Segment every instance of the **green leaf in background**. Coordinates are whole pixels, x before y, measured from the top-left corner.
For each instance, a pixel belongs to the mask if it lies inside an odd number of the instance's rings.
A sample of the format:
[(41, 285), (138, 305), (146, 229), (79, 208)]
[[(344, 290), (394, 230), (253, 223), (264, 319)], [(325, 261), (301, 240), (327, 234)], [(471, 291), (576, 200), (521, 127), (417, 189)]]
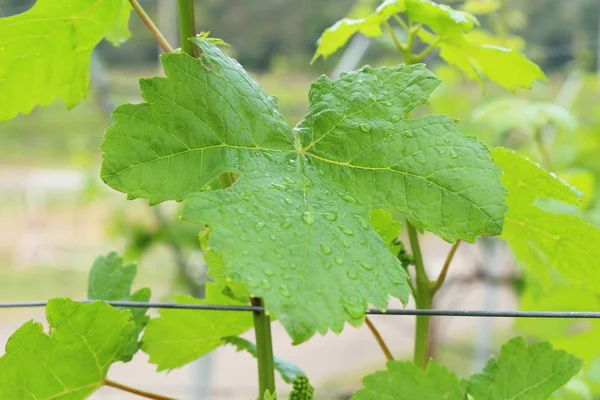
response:
[(502, 348), (499, 358), (490, 360), (482, 372), (473, 375), (468, 378), (468, 392), (476, 400), (546, 400), (558, 389), (566, 384), (574, 376), (579, 372), (583, 365), (581, 360), (561, 350), (554, 350), (550, 344), (546, 342), (536, 343), (528, 346), (526, 340), (520, 336), (506, 343)]
[(462, 5), (462, 10), (468, 13), (476, 15), (483, 15), (492, 13), (498, 11), (502, 6), (502, 1), (498, 0), (468, 0)]
[(448, 400), (465, 400), (465, 388), (456, 375), (434, 360), (430, 360), (426, 370), (417, 367), (414, 363), (393, 361), (387, 363), (387, 371), (380, 371), (363, 378), (363, 388), (353, 395), (352, 400), (437, 400), (441, 399)]
[[(246, 312), (186, 310), (180, 309), (161, 309), (159, 317), (151, 319), (146, 326), (142, 340), (142, 348), (150, 357), (150, 362), (157, 365), (158, 371), (175, 369), (195, 360), (215, 349), (223, 344), (223, 337), (239, 335), (249, 329), (253, 324), (252, 315)], [(175, 302), (181, 304), (249, 305), (232, 299), (223, 293), (224, 287), (209, 282), (206, 286), (206, 298), (201, 300), (188, 296), (176, 296)]]
[(376, 231), (381, 237), (391, 253), (397, 255), (402, 246), (395, 241), (400, 235), (402, 227), (402, 222), (395, 219), (388, 211), (382, 209), (378, 209), (370, 212), (369, 214), (371, 223)]
[[(293, 364), (275, 357), (274, 362), (275, 369), (279, 372), (283, 380), (287, 383), (292, 384), (297, 377), (306, 374), (299, 368)], [(253, 357), (257, 358), (257, 350), (255, 344), (245, 339), (234, 336), (229, 336), (222, 339), (225, 343), (235, 346), (238, 352), (245, 351), (252, 355)]]
[(105, 37), (117, 44), (129, 36), (127, 25), (130, 7), (127, 0), (38, 0), (31, 9), (21, 14), (0, 19), (0, 101), (0, 121), (8, 120), (19, 114), (29, 114), (36, 105), (47, 106), (57, 98), (61, 98), (65, 105), (70, 108), (74, 106), (87, 95), (89, 84), (90, 57), (95, 46)]
[[(405, 301), (408, 297), (407, 275), (370, 223), (368, 210), (383, 208), (398, 210), (419, 229), (431, 231), (452, 242), (459, 238), (471, 242), (479, 235), (501, 233), (505, 191), (499, 180), (500, 170), (491, 161), (487, 148), (477, 140), (459, 135), (453, 120), (439, 115), (408, 120), (405, 115), (423, 103), (440, 82), (421, 65), (377, 69), (367, 68), (345, 75), (333, 82), (323, 76), (311, 88), (309, 114), (292, 133), (270, 99), (234, 60), (206, 41), (196, 40), (203, 53), (201, 61), (180, 53), (162, 56), (167, 77), (142, 80), (142, 91), (146, 104), (120, 106), (114, 113), (115, 124), (106, 133), (102, 176), (106, 183), (132, 197), (147, 197), (151, 203), (185, 198), (184, 218), (212, 227), (205, 249), (220, 254), (226, 275), (234, 283), (243, 283), (252, 295), (263, 298), (268, 311), (280, 320), (297, 344), (308, 339), (316, 332), (341, 331), (345, 321), (359, 326), (370, 303), (384, 310), (390, 295)], [(229, 190), (197, 191), (225, 171), (241, 175)]]
[(112, 363), (122, 360), (130, 347), (132, 334), (135, 328), (131, 313), (126, 310), (118, 310), (102, 302), (83, 304), (67, 299), (53, 299), (48, 302), (46, 314), (50, 329), (50, 334), (44, 333), (42, 325), (32, 321), (26, 323), (13, 334), (6, 345), (6, 352), (0, 359), (0, 399), (35, 399), (39, 400), (62, 399), (77, 400), (86, 398), (103, 385), (106, 374)]
[[(141, 302), (148, 302), (151, 297), (151, 290), (148, 288), (143, 288), (133, 293), (131, 293), (133, 283), (137, 270), (136, 264), (123, 265), (123, 260), (114, 252), (104, 256), (98, 257), (95, 261), (92, 267), (89, 275), (88, 292), (88, 299), (132, 301)], [(123, 361), (129, 361), (138, 350), (140, 346), (138, 338), (149, 319), (146, 314), (147, 308), (132, 307), (128, 308), (132, 313), (135, 324), (135, 328), (132, 334), (133, 341), (128, 352), (124, 356)]]
[(597, 271), (597, 265), (600, 265), (600, 231), (580, 218), (575, 216), (542, 210), (536, 202), (540, 200), (552, 200), (568, 204), (578, 204), (581, 195), (572, 187), (527, 159), (522, 157), (511, 151), (503, 148), (495, 148), (492, 154), (497, 164), (501, 166), (504, 172), (502, 180), (509, 191), (506, 201), (510, 209), (505, 217), (504, 230), (501, 238), (509, 244), (518, 260), (548, 289), (552, 284), (554, 272), (558, 273), (563, 279), (588, 288), (597, 292), (600, 287), (600, 276)]

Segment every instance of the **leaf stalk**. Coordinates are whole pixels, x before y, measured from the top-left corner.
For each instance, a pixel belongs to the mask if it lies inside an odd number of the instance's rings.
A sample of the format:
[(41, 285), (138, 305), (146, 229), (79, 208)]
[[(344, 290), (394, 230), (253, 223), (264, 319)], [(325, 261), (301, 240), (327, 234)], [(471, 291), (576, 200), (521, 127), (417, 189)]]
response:
[(137, 0), (129, 0), (129, 2), (136, 13), (155, 39), (161, 48), (165, 53), (172, 53), (174, 50), (146, 12), (145, 11), (138, 2)]
[(434, 285), (432, 289), (433, 295), (437, 293), (443, 285), (446, 279), (449, 269), (449, 267), (452, 261), (461, 242), (462, 241), (458, 240), (453, 245), (450, 251), (447, 256), (439, 276)]
[(388, 361), (393, 361), (394, 358), (389, 348), (382, 337), (377, 329), (369, 318), (370, 317), (365, 317), (365, 322), (383, 352), (385, 356)]
[(181, 47), (182, 51), (194, 57), (199, 57), (199, 49), (188, 39), (196, 36), (195, 23), (195, 17), (194, 0), (178, 0), (178, 9), (179, 17), (180, 35)]
[[(275, 388), (275, 377), (274, 373), (275, 369), (272, 344), (271, 325), (270, 317), (263, 311), (257, 311), (253, 313), (255, 334), (256, 338), (257, 357), (258, 367), (259, 389), (259, 399), (262, 399), (267, 390), (271, 393), (276, 393)], [(252, 298), (251, 302), (253, 306), (263, 306), (262, 299), (258, 298)]]
[(175, 400), (174, 398), (168, 397), (153, 393), (134, 388), (128, 386), (108, 379), (104, 379), (104, 385), (124, 391), (142, 397), (149, 399), (156, 400)]

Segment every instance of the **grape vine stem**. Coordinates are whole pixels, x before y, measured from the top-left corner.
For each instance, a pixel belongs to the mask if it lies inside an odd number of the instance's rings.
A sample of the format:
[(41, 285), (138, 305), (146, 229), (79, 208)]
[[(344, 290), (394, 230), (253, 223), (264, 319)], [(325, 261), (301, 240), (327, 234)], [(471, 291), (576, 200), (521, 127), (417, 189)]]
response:
[(129, 2), (136, 13), (150, 32), (157, 42), (161, 48), (165, 53), (171, 53), (174, 51), (166, 39), (145, 11), (138, 2), (137, 0), (129, 0)]
[(188, 39), (196, 36), (195, 23), (195, 17), (194, 0), (178, 0), (178, 6), (180, 29), (180, 38), (182, 51), (194, 57), (199, 57), (199, 49)]
[[(254, 326), (256, 341), (258, 369), (259, 391), (259, 399), (262, 399), (267, 390), (271, 393), (276, 393), (275, 388), (275, 378), (274, 373), (275, 369), (272, 342), (271, 327), (271, 322), (270, 318), (265, 311), (257, 311), (253, 313), (254, 321)], [(254, 306), (264, 306), (261, 298), (251, 298), (251, 304)]]
[(393, 361), (394, 358), (389, 348), (382, 337), (379, 332), (370, 319), (366, 316), (365, 322), (383, 352), (385, 356), (388, 361)]
[(434, 295), (438, 292), (443, 285), (446, 279), (449, 269), (449, 267), (454, 257), (461, 242), (462, 241), (458, 240), (453, 245), (450, 251), (447, 256), (442, 269), (434, 286), (433, 285), (432, 294)]
[(128, 386), (108, 379), (104, 379), (104, 385), (124, 391), (130, 393), (134, 394), (141, 397), (154, 400), (176, 400), (173, 398), (164, 396), (134, 388)]

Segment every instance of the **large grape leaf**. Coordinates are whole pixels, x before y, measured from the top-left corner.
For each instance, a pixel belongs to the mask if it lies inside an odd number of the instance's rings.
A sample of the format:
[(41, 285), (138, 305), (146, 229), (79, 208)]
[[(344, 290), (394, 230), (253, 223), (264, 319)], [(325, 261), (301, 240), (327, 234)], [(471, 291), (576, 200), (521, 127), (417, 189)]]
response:
[(587, 287), (596, 292), (600, 286), (600, 276), (596, 268), (600, 263), (600, 231), (580, 218), (572, 215), (556, 213), (539, 207), (538, 200), (551, 200), (569, 204), (578, 204), (581, 195), (572, 187), (527, 159), (522, 157), (507, 149), (497, 148), (492, 152), (495, 162), (505, 170), (502, 180), (509, 191), (507, 198), (509, 210), (506, 216), (502, 238), (510, 245), (518, 260), (527, 266), (530, 272), (544, 285), (548, 287), (553, 283), (552, 275), (557, 272), (563, 279)]
[(21, 14), (0, 19), (0, 110), (0, 120), (8, 120), (19, 114), (29, 114), (36, 105), (47, 106), (57, 98), (61, 98), (67, 107), (73, 107), (87, 95), (89, 84), (90, 57), (95, 46), (105, 37), (117, 44), (129, 36), (127, 25), (130, 7), (127, 0), (38, 0), (32, 8)]
[[(122, 259), (114, 252), (104, 256), (98, 257), (95, 261), (90, 271), (88, 285), (88, 299), (148, 302), (151, 297), (151, 290), (148, 288), (143, 288), (131, 293), (133, 283), (138, 267), (134, 264), (124, 265)], [(128, 308), (132, 313), (135, 324), (135, 328), (132, 333), (132, 342), (122, 361), (129, 361), (138, 350), (140, 346), (138, 338), (149, 319), (146, 313), (148, 309), (139, 307)]]
[(380, 371), (363, 378), (363, 384), (364, 388), (358, 391), (353, 395), (352, 400), (437, 400), (441, 399), (450, 400), (465, 400), (465, 388), (456, 375), (432, 359), (425, 370), (421, 369), (411, 362), (400, 362), (394, 361), (388, 362), (386, 371)]
[(558, 389), (567, 383), (583, 366), (583, 362), (577, 358), (561, 350), (554, 350), (548, 342), (540, 342), (528, 346), (526, 340), (519, 336), (506, 343), (502, 348), (499, 358), (490, 360), (482, 372), (470, 376), (468, 380), (468, 391), (476, 400), (546, 400)]
[[(421, 65), (374, 69), (367, 67), (332, 81), (323, 76), (311, 88), (309, 114), (292, 133), (270, 99), (236, 62), (207, 41), (196, 40), (203, 53), (201, 61), (180, 53), (162, 56), (167, 77), (141, 80), (145, 104), (120, 106), (114, 113), (115, 124), (108, 130), (103, 146), (104, 158), (102, 177), (109, 185), (133, 198), (146, 197), (152, 203), (186, 198), (184, 218), (212, 226), (206, 249), (221, 254), (225, 273), (234, 282), (243, 283), (253, 295), (264, 298), (267, 307), (283, 324), (297, 343), (307, 339), (316, 332), (341, 331), (345, 321), (359, 325), (369, 304), (385, 309), (389, 295), (407, 300), (406, 274), (369, 222), (368, 210), (380, 208), (396, 209), (420, 230), (432, 231), (450, 242), (459, 239), (473, 242), (478, 235), (501, 233), (505, 190), (499, 181), (500, 170), (492, 163), (485, 145), (457, 133), (454, 121), (439, 115), (410, 120), (405, 116), (426, 99), (440, 82)], [(225, 171), (241, 175), (229, 190), (197, 191)]]
[(0, 359), (0, 399), (35, 400), (65, 399), (73, 400), (84, 399), (103, 385), (105, 376), (111, 364), (122, 359), (128, 350), (134, 325), (130, 311), (118, 310), (102, 302), (83, 304), (66, 299), (54, 299), (49, 301), (46, 310), (47, 319), (50, 325), (50, 334), (44, 333), (42, 325), (32, 321), (25, 323), (10, 338), (6, 346), (6, 352)]
[[(150, 357), (150, 362), (157, 365), (157, 371), (168, 370), (180, 367), (201, 357), (223, 344), (223, 337), (239, 335), (249, 329), (253, 325), (252, 315), (248, 312), (184, 310), (180, 309), (160, 309), (160, 317), (151, 319), (146, 326), (142, 340), (142, 348)], [(206, 298), (201, 300), (188, 296), (175, 296), (176, 303), (185, 304), (249, 305), (242, 303), (224, 294), (225, 287), (210, 282), (206, 286)]]

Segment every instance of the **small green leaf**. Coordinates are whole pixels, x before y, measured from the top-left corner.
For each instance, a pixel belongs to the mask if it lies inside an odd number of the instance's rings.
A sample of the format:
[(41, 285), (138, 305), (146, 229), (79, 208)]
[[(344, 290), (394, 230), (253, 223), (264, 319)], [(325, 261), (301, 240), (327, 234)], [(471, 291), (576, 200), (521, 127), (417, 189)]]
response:
[(381, 236), (392, 254), (397, 255), (402, 246), (395, 242), (400, 235), (403, 223), (397, 220), (387, 211), (379, 208), (378, 210), (374, 210), (369, 213), (371, 223), (376, 232)]
[(362, 379), (364, 387), (353, 395), (352, 400), (441, 400), (465, 400), (465, 389), (454, 373), (450, 372), (442, 365), (431, 359), (425, 371), (410, 362), (391, 361), (387, 363), (387, 370), (374, 373)]
[[(137, 270), (136, 264), (123, 265), (123, 260), (114, 252), (104, 257), (98, 257), (95, 261), (90, 271), (88, 287), (88, 298), (102, 300), (116, 300), (127, 301), (148, 302), (151, 297), (151, 291), (148, 287), (140, 289), (134, 293), (130, 293)], [(147, 308), (132, 307), (127, 309), (131, 311), (136, 327), (132, 333), (133, 340), (129, 349), (122, 361), (129, 361), (138, 350), (140, 346), (138, 338), (149, 319), (146, 314)]]
[(499, 10), (502, 6), (502, 2), (499, 0), (468, 0), (462, 5), (462, 10), (466, 12), (471, 14), (478, 15), (489, 14)]
[(537, 165), (507, 149), (495, 148), (492, 153), (495, 160), (504, 170), (503, 182), (509, 191), (507, 199), (509, 210), (505, 218), (504, 230), (502, 237), (511, 247), (515, 255), (544, 286), (550, 287), (553, 282), (552, 275), (556, 272), (565, 280), (587, 287), (597, 292), (600, 285), (600, 277), (595, 266), (600, 265), (600, 231), (580, 218), (575, 216), (546, 211), (538, 207), (538, 200), (552, 200), (568, 204), (578, 204), (581, 194), (575, 189)]
[(10, 119), (19, 114), (29, 114), (36, 105), (47, 106), (57, 98), (61, 98), (67, 107), (73, 107), (88, 94), (90, 57), (95, 46), (105, 37), (117, 44), (129, 36), (127, 25), (130, 7), (127, 0), (89, 0), (85, 1), (65, 0), (38, 0), (31, 9), (21, 14), (0, 19), (0, 81), (2, 96), (0, 96), (0, 121)]
[[(160, 316), (149, 321), (144, 332), (142, 340), (142, 348), (150, 357), (150, 362), (157, 365), (158, 371), (175, 369), (195, 360), (215, 349), (223, 344), (223, 337), (239, 335), (249, 329), (253, 324), (251, 314), (246, 312), (186, 310), (176, 309), (160, 309)], [(223, 293), (224, 287), (209, 282), (206, 286), (206, 298), (201, 300), (188, 296), (176, 296), (175, 302), (181, 304), (249, 305), (232, 299)]]
[[(477, 140), (459, 135), (453, 120), (439, 115), (407, 120), (407, 114), (423, 103), (440, 82), (421, 65), (374, 69), (367, 67), (332, 81), (322, 76), (311, 88), (309, 114), (292, 132), (269, 98), (236, 62), (210, 43), (196, 39), (203, 52), (200, 61), (181, 53), (162, 56), (167, 77), (142, 80), (142, 91), (147, 104), (119, 106), (102, 147), (104, 151), (103, 179), (111, 186), (133, 197), (147, 197), (152, 204), (166, 200), (185, 200), (184, 218), (211, 226), (209, 236), (204, 235), (205, 249), (221, 255), (224, 274), (235, 284), (243, 284), (251, 295), (263, 298), (268, 311), (281, 321), (296, 343), (306, 340), (317, 332), (341, 331), (345, 322), (360, 325), (369, 304), (386, 309), (389, 295), (406, 301), (409, 292), (406, 273), (370, 224), (368, 211), (380, 208), (395, 209), (419, 229), (430, 231), (453, 243), (457, 238), (472, 242), (480, 234), (498, 235), (502, 228), (505, 190), (499, 180), (501, 170), (492, 163), (487, 148)], [(238, 173), (240, 179), (228, 190), (201, 191), (204, 185), (226, 172)]]
[[(288, 383), (293, 383), (296, 378), (301, 375), (305, 375), (306, 374), (295, 365), (275, 357), (274, 360), (275, 368), (280, 374), (283, 380)], [(234, 336), (229, 336), (222, 339), (225, 343), (230, 344), (235, 346), (238, 352), (243, 351), (247, 352), (256, 358), (257, 356), (257, 350), (255, 344), (245, 339)]]
[(62, 399), (77, 400), (86, 398), (103, 385), (104, 379), (111, 364), (124, 358), (130, 346), (134, 325), (130, 311), (118, 310), (102, 302), (83, 304), (66, 299), (52, 299), (47, 305), (46, 314), (50, 327), (50, 334), (44, 333), (42, 325), (32, 321), (26, 323), (13, 334), (6, 345), (6, 352), (0, 359), (0, 399)]
[(477, 400), (546, 400), (558, 389), (567, 383), (583, 367), (583, 362), (577, 358), (561, 350), (554, 350), (550, 344), (546, 342), (536, 343), (528, 346), (525, 339), (521, 337), (517, 337), (506, 343), (502, 348), (499, 358), (490, 360), (483, 371), (468, 378), (469, 393)]

